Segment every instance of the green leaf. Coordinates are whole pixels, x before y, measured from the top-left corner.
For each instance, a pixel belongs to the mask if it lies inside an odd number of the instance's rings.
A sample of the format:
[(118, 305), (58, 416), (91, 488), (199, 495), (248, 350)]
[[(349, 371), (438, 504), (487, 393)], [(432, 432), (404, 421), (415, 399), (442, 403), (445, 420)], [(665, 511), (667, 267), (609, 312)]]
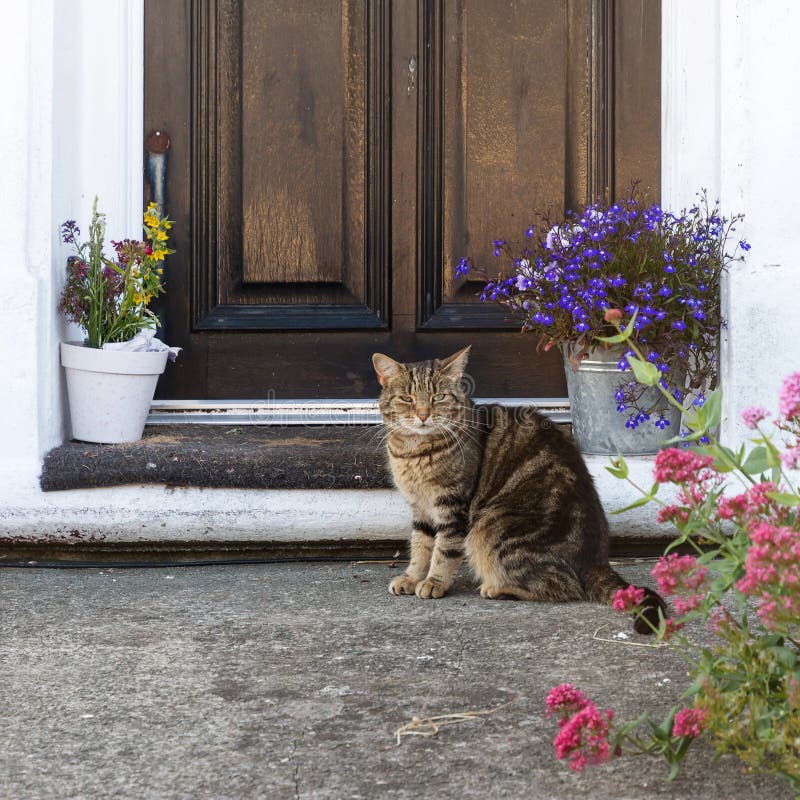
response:
[(614, 510), (608, 513), (615, 514), (620, 514), (638, 507), (646, 505), (654, 499), (652, 495), (649, 494), (642, 497), (630, 504), (622, 508)]
[(736, 467), (736, 455), (732, 450), (717, 443), (704, 447), (695, 448), (699, 455), (711, 455), (714, 459), (714, 466), (717, 471), (722, 472), (732, 472)]
[(764, 445), (767, 451), (767, 459), (770, 467), (779, 469), (781, 465), (780, 452), (770, 440), (766, 439), (764, 441)]
[(776, 658), (780, 664), (789, 669), (793, 669), (797, 663), (797, 653), (791, 648), (784, 646), (775, 646), (768, 649)]
[(781, 492), (768, 492), (767, 494), (769, 498), (781, 505), (789, 507), (797, 507), (800, 503), (800, 498), (796, 494)]
[(773, 465), (769, 464), (768, 449), (762, 445), (753, 449), (749, 454), (747, 458), (742, 465), (741, 469), (748, 475), (759, 475)]
[(693, 407), (686, 410), (683, 416), (683, 423), (689, 430), (701, 432), (701, 436), (705, 429), (705, 413), (702, 407)]
[(772, 720), (768, 717), (762, 717), (756, 720), (755, 729), (757, 738), (762, 741), (769, 740), (772, 736)]
[(694, 737), (681, 737), (681, 740), (675, 752), (676, 757), (679, 761), (683, 759), (685, 755), (689, 748), (695, 740)]
[(673, 706), (669, 711), (667, 716), (663, 722), (659, 725), (651, 724), (653, 735), (657, 738), (664, 741), (669, 741), (671, 740), (674, 718), (678, 710), (678, 706)]
[(632, 369), (637, 382), (643, 385), (654, 386), (658, 384), (661, 377), (661, 373), (655, 365), (649, 362), (644, 362), (633, 356), (628, 356), (628, 361)]
[(712, 429), (719, 425), (721, 420), (722, 406), (722, 392), (720, 387), (708, 395), (705, 402), (701, 408), (704, 418), (706, 430)]
[(647, 712), (644, 712), (639, 718), (630, 721), (622, 725), (618, 730), (615, 739), (620, 744), (624, 741), (626, 736), (632, 732), (637, 728), (647, 723), (649, 716)]
[(698, 430), (693, 433), (683, 436), (677, 435), (668, 439), (663, 442), (664, 445), (678, 443), (696, 441), (706, 434), (704, 430)]
[(624, 480), (628, 477), (629, 473), (628, 465), (622, 455), (618, 455), (616, 458), (612, 458), (611, 461), (612, 466), (606, 466), (605, 469), (616, 478)]
[(618, 344), (630, 339), (635, 321), (638, 314), (638, 308), (634, 313), (626, 327), (621, 333), (610, 337), (595, 336), (596, 340), (612, 344)]

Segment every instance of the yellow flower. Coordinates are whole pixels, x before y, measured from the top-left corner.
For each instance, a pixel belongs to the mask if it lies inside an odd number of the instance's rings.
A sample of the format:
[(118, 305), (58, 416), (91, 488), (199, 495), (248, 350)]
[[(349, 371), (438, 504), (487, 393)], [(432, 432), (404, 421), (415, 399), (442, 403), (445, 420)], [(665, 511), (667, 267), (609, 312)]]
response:
[(155, 260), (159, 261), (163, 261), (166, 254), (166, 249), (157, 249), (159, 250), (154, 250), (152, 256)]
[(164, 220), (163, 224), (165, 229), (168, 230), (172, 228), (173, 226), (173, 222), (169, 220)]
[(159, 221), (157, 216), (149, 213), (144, 215), (144, 225), (150, 228), (154, 228), (158, 227), (158, 223)]
[(156, 234), (156, 239), (159, 241), (165, 241), (168, 239), (168, 235), (165, 231), (159, 230)]
[(148, 205), (148, 210), (152, 210), (157, 208), (157, 204), (153, 201), (151, 201)]
[(163, 275), (164, 269), (162, 268), (158, 268), (156, 271), (158, 275)]

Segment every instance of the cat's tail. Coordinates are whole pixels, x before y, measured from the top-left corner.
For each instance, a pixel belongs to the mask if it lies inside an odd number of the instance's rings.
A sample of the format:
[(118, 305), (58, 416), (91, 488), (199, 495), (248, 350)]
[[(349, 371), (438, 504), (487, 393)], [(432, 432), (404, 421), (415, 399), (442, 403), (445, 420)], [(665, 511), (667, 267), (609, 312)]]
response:
[[(628, 588), (630, 584), (608, 565), (587, 568), (582, 575), (589, 601), (611, 605), (617, 590)], [(660, 620), (660, 615), (667, 619), (668, 613), (666, 605), (662, 597), (655, 591), (647, 587), (634, 587), (644, 589), (644, 599), (640, 605), (641, 613), (634, 621), (634, 629), (637, 633), (646, 634), (653, 634), (659, 626)]]

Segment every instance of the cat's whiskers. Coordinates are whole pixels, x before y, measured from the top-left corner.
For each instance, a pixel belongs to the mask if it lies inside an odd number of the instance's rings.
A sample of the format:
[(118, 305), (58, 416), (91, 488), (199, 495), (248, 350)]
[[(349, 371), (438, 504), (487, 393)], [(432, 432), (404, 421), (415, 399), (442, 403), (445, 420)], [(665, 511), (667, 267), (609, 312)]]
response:
[(462, 462), (462, 467), (466, 466), (466, 455), (464, 449), (463, 444), (454, 431), (441, 421), (437, 425), (444, 435), (448, 440), (452, 440), (459, 450)]
[(366, 426), (365, 429), (358, 434), (358, 438), (365, 440), (365, 443), (371, 447), (384, 444), (388, 435), (388, 429), (385, 423), (382, 424)]
[(480, 437), (481, 429), (476, 426), (474, 426), (456, 419), (452, 420), (449, 420), (449, 426), (452, 431), (457, 431), (461, 434), (468, 437), (473, 444), (480, 445)]
[(394, 431), (398, 430), (399, 424), (392, 420), (383, 420), (381, 424), (367, 426), (363, 432), (359, 435), (361, 439), (366, 438), (366, 443), (370, 446), (383, 446)]
[(457, 405), (459, 411), (467, 413), (454, 418), (459, 424), (482, 430), (487, 430), (491, 427), (488, 422), (482, 420), (478, 415), (477, 406), (464, 404)]

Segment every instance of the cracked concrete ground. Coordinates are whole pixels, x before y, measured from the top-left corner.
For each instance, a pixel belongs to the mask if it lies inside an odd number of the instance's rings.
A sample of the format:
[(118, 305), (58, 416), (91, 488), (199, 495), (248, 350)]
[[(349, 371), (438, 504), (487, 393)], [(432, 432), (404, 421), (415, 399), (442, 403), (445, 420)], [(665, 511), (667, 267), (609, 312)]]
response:
[[(386, 584), (398, 570), (388, 565), (338, 562), (165, 569), (0, 569), (2, 700), (0, 707), (0, 796), (5, 800), (132, 798), (137, 800), (415, 798), (590, 798), (594, 800), (668, 798), (789, 798), (792, 794), (780, 780), (743, 774), (737, 761), (727, 758), (711, 765), (709, 748), (690, 751), (682, 776), (668, 784), (665, 765), (655, 759), (629, 758), (576, 775), (555, 759), (551, 742), (556, 725), (543, 717), (543, 701), (550, 686), (569, 680), (627, 719), (646, 709), (662, 712), (675, 702), (685, 681), (685, 665), (670, 651), (592, 638), (599, 625), (604, 636), (631, 632), (628, 620), (607, 608), (586, 604), (564, 606), (481, 600), (465, 576), (443, 601), (390, 597)], [(397, 747), (393, 732), (413, 717), (490, 709), (511, 702), (496, 713), (445, 728), (432, 738), (408, 736)], [(648, 564), (626, 564), (619, 569), (629, 580), (645, 582)]]

